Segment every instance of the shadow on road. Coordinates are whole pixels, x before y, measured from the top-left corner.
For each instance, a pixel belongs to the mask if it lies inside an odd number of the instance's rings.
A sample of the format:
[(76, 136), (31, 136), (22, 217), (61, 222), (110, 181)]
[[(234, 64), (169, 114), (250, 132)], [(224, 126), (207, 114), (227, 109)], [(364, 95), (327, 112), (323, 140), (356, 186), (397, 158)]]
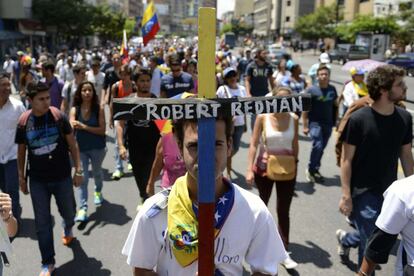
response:
[(340, 177), (337, 175), (333, 176), (335, 177), (325, 177), (325, 179), (324, 183), (312, 183), (307, 181), (303, 182), (297, 181), (296, 183), (295, 190), (304, 192), (306, 194), (310, 195), (314, 193), (316, 191), (315, 186), (316, 185), (320, 185), (328, 187), (335, 186), (340, 186)]
[[(103, 174), (103, 178), (105, 182), (117, 181), (119, 180), (113, 180), (112, 177), (112, 172), (111, 172), (106, 168), (102, 168)], [(132, 177), (133, 175), (133, 173), (131, 172), (126, 172), (123, 178)], [(92, 173), (92, 171), (89, 171), (90, 178), (94, 178), (93, 177), (91, 173)]]
[[(310, 241), (306, 241), (307, 246), (299, 244), (293, 243), (289, 243), (289, 249), (292, 253), (293, 259), (299, 263), (299, 264), (312, 263), (316, 266), (320, 268), (326, 269), (332, 267), (333, 264), (329, 257), (331, 257), (329, 253), (314, 243)], [(293, 275), (299, 275), (297, 274), (290, 274)]]
[(111, 203), (105, 200), (102, 205), (96, 209), (96, 212), (91, 214), (88, 221), (84, 223), (78, 224), (78, 230), (82, 230), (87, 229), (82, 235), (89, 235), (95, 228), (99, 226), (101, 228), (108, 224), (112, 224), (121, 226), (126, 224), (132, 219), (127, 215), (127, 211), (124, 206), (116, 204)]
[(88, 257), (78, 240), (74, 240), (69, 247), (72, 249), (74, 258), (69, 262), (62, 265), (57, 268), (55, 275), (63, 276), (82, 275), (97, 275), (104, 276), (111, 275), (111, 271), (107, 269), (102, 268), (103, 265), (101, 261), (97, 260), (98, 259)]

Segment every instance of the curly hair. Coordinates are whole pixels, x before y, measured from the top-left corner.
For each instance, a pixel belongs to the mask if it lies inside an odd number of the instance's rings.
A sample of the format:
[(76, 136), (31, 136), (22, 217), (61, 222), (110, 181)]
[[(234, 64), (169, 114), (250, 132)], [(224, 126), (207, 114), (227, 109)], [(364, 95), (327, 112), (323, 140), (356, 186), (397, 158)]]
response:
[(370, 97), (376, 102), (381, 96), (381, 90), (390, 91), (392, 87), (395, 80), (399, 77), (404, 77), (406, 73), (405, 70), (394, 65), (385, 65), (378, 67), (372, 71), (368, 74), (366, 83)]

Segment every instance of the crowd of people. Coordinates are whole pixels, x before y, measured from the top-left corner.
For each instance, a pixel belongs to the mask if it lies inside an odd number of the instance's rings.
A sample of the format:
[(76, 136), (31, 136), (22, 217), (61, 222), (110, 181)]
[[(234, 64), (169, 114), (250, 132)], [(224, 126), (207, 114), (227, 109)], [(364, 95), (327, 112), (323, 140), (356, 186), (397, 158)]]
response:
[[(197, 268), (197, 126), (195, 121), (183, 120), (164, 122), (141, 120), (114, 120), (113, 98), (179, 98), (196, 97), (198, 91), (197, 68), (198, 53), (195, 45), (158, 45), (149, 52), (138, 48), (123, 56), (117, 48), (70, 51), (66, 49), (54, 56), (45, 51), (36, 58), (19, 50), (16, 62), (7, 57), (0, 78), (0, 189), (0, 213), (10, 236), (18, 235), (21, 212), (19, 189), (27, 195), (30, 189), (42, 266), (40, 276), (52, 275), (55, 270), (55, 256), (50, 204), (53, 195), (63, 220), (62, 243), (69, 246), (74, 238), (72, 227), (77, 223), (88, 222), (88, 170), (91, 163), (94, 186), (93, 202), (97, 207), (103, 203), (105, 192), (102, 167), (109, 145), (114, 147), (112, 180), (124, 178), (126, 170), (132, 171), (138, 190), (139, 200), (138, 213), (122, 251), (137, 275), (195, 275)], [(276, 275), (280, 263), (288, 270), (299, 266), (289, 254), (290, 208), (295, 189), (299, 160), (299, 125), (302, 121), (302, 134), (310, 137), (312, 145), (305, 176), (309, 182), (322, 184), (325, 180), (321, 172), (323, 155), (334, 128), (338, 131), (336, 151), (341, 173), (342, 194), (339, 204), (340, 211), (354, 228), (355, 232), (337, 231), (338, 253), (343, 261), (348, 260), (350, 248), (358, 248), (359, 275), (372, 275), (376, 264), (385, 262), (398, 233), (402, 233), (405, 256), (401, 253), (399, 271), (408, 270), (414, 266), (413, 219), (413, 199), (408, 195), (410, 178), (395, 183), (399, 159), (406, 177), (413, 175), (414, 163), (411, 151), (412, 139), (412, 118), (402, 105), (407, 89), (404, 70), (391, 65), (381, 66), (368, 73), (362, 68), (353, 68), (341, 94), (330, 82), (331, 66), (326, 52), (321, 54), (318, 62), (311, 67), (306, 78), (300, 65), (286, 54), (276, 67), (269, 63), (266, 48), (245, 49), (236, 55), (225, 44), (216, 54), (217, 98), (272, 96), (284, 97), (306, 93), (311, 96), (312, 109), (307, 112), (266, 114), (216, 119), (216, 243), (227, 243), (224, 255), (216, 256), (216, 275), (240, 275), (244, 259), (249, 264), (254, 275)], [(252, 133), (247, 156), (238, 156), (247, 159), (246, 182), (249, 187), (257, 186), (259, 197), (231, 183), (234, 173), (232, 158), (238, 154), (242, 137), (247, 130), (249, 120)], [(277, 193), (277, 225), (267, 208), (274, 185)], [(160, 175), (162, 191), (156, 194), (154, 184)], [(107, 134), (116, 136), (114, 145), (106, 141)], [(236, 237), (230, 234), (236, 227), (240, 233)], [(241, 220), (246, 227), (237, 227)], [(12, 95), (12, 85), (18, 93)]]

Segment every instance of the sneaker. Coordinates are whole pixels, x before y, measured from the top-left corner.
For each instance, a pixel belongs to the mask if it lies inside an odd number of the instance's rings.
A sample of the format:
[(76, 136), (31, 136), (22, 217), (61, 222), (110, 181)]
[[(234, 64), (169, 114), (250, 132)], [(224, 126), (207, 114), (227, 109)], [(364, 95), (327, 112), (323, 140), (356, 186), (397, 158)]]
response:
[(87, 214), (87, 210), (83, 208), (82, 208), (80, 209), (79, 209), (75, 218), (75, 222), (86, 222), (88, 218)]
[(133, 168), (131, 163), (128, 163), (128, 164), (127, 168), (129, 172), (132, 172)]
[(322, 176), (318, 170), (312, 174), (314, 175), (314, 176), (317, 183), (323, 183), (325, 180), (323, 176)]
[(291, 254), (289, 253), (288, 252), (288, 256), (283, 262), (282, 260), (281, 265), (285, 267), (285, 269), (289, 269), (288, 270), (296, 268), (298, 265), (298, 263), (297, 263), (291, 259), (289, 255)]
[(68, 231), (64, 231), (64, 234), (62, 236), (62, 241), (63, 245), (68, 246), (70, 245), (75, 238), (73, 235), (72, 230)]
[(305, 173), (306, 179), (308, 182), (312, 183), (316, 182), (316, 178), (315, 178), (314, 174), (307, 169)]
[(100, 192), (95, 192), (94, 195), (94, 203), (97, 207), (98, 206), (102, 205), (103, 199), (102, 193)]
[(339, 229), (336, 232), (336, 236), (338, 243), (338, 245), (337, 252), (340, 257), (342, 262), (344, 262), (348, 260), (349, 258), (350, 248), (345, 246), (342, 244), (342, 240), (347, 233), (345, 230)]
[(51, 276), (53, 273), (55, 269), (55, 266), (52, 264), (48, 264), (50, 265), (42, 265), (40, 274), (38, 275), (41, 276)]
[(118, 180), (124, 176), (124, 173), (122, 171), (118, 170), (117, 170), (112, 174), (112, 180)]

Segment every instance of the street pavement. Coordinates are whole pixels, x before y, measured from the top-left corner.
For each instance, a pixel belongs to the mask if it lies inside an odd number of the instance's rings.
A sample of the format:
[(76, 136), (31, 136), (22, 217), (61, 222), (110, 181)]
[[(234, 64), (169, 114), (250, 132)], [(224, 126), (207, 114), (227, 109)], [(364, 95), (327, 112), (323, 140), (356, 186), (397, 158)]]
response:
[[(290, 212), (291, 221), (290, 242), (289, 250), (293, 259), (299, 263), (297, 270), (287, 271), (281, 266), (279, 275), (327, 275), (338, 276), (353, 275), (357, 260), (356, 249), (351, 250), (350, 263), (342, 265), (336, 252), (337, 244), (335, 232), (338, 228), (351, 230), (338, 210), (340, 191), (339, 169), (336, 165), (334, 150), (335, 132), (331, 138), (323, 156), (321, 172), (326, 178), (325, 184), (308, 184), (304, 175), (310, 153), (310, 138), (303, 136), (301, 128), (300, 143), (299, 168), (295, 193)], [(105, 178), (103, 190), (104, 204), (96, 209), (91, 196), (89, 202), (90, 221), (85, 225), (77, 224), (74, 233), (77, 239), (70, 248), (61, 244), (61, 218), (58, 213), (54, 199), (51, 206), (55, 224), (54, 232), (56, 256), (57, 276), (132, 275), (132, 270), (126, 263), (126, 258), (121, 255), (121, 250), (136, 214), (136, 208), (139, 201), (139, 194), (133, 176), (129, 173), (119, 181), (112, 181), (110, 178), (114, 165), (113, 159), (114, 147), (113, 131), (108, 128), (108, 150), (103, 165)], [(23, 208), (22, 221), (19, 237), (13, 241), (14, 254), (10, 258), (11, 266), (5, 269), (5, 275), (20, 276), (37, 275), (40, 269), (40, 255), (37, 243), (30, 196), (20, 195)], [(245, 187), (245, 175), (250, 134), (248, 131), (243, 137), (240, 150), (234, 159), (233, 181)], [(317, 60), (317, 56), (306, 54), (294, 55), (294, 60), (303, 66), (304, 71)], [(332, 78), (339, 89), (342, 82), (348, 78), (348, 73), (340, 71), (340, 65), (333, 64)], [(395, 261), (395, 249), (387, 264), (382, 266), (377, 275), (392, 275)], [(276, 199), (274, 191), (268, 206), (276, 220)], [(414, 78), (408, 78), (409, 95), (414, 96)], [(93, 195), (93, 180), (89, 180), (89, 195)], [(414, 110), (413, 104), (407, 104), (410, 110)], [(252, 192), (257, 194), (257, 190), (253, 187)], [(241, 220), (240, 227), (244, 226)]]

